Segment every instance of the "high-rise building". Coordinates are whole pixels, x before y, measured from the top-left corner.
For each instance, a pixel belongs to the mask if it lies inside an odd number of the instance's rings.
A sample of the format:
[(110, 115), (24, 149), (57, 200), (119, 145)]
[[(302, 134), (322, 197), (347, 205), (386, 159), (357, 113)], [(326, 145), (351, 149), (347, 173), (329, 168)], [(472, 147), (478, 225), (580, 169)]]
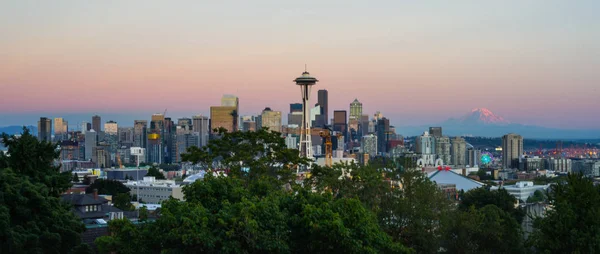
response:
[(288, 125), (292, 125), (301, 126), (302, 122), (302, 116), (303, 118), (302, 112), (293, 112), (289, 114), (288, 115)]
[(390, 139), (390, 126), (389, 119), (383, 117), (379, 119), (378, 119), (376, 123), (375, 129), (376, 129), (378, 144), (378, 152), (383, 153), (387, 153), (387, 146), (388, 142)]
[(455, 137), (455, 138), (451, 140), (452, 146), (452, 162), (455, 167), (462, 167), (466, 166), (466, 140), (460, 137)]
[(363, 105), (356, 99), (351, 103), (350, 104), (350, 113), (349, 118), (358, 120), (361, 119), (363, 109)]
[(97, 133), (101, 131), (101, 117), (97, 115), (94, 115), (92, 118), (92, 129)]
[(177, 126), (180, 127), (185, 128), (183, 129), (192, 131), (193, 122), (192, 124), (192, 119), (188, 118), (179, 118), (177, 122)]
[(292, 113), (297, 112), (302, 113), (302, 103), (291, 103), (290, 106), (290, 113)]
[(502, 152), (503, 156), (502, 160), (503, 162), (502, 164), (504, 168), (516, 168), (513, 162), (520, 157), (523, 153), (523, 140), (522, 136), (515, 134), (511, 133), (503, 136), (502, 139)]
[(165, 127), (162, 141), (165, 149), (163, 156), (164, 158), (163, 162), (168, 164), (173, 163), (176, 156), (177, 149), (176, 134), (176, 126), (170, 117), (165, 117), (164, 126)]
[(291, 134), (287, 134), (287, 135), (285, 138), (286, 145), (288, 149), (298, 149), (298, 143), (297, 136)]
[(237, 96), (233, 95), (223, 95), (223, 96), (221, 100), (221, 106), (230, 107), (235, 107), (239, 109), (239, 99)]
[(82, 124), (80, 126), (81, 130), (81, 133), (84, 134), (88, 131), (91, 130), (92, 126), (91, 128), (91, 123), (84, 121), (80, 123)]
[(370, 134), (362, 137), (361, 146), (361, 152), (365, 154), (369, 154), (371, 156), (376, 156), (377, 154), (377, 147), (378, 145), (377, 138), (374, 134)]
[[(431, 132), (430, 135), (434, 137), (435, 141), (435, 153), (437, 158), (442, 160), (442, 161), (445, 165), (449, 165), (452, 163), (451, 160), (451, 143), (449, 137), (445, 136), (439, 136), (431, 135)], [(437, 135), (441, 134), (441, 132), (440, 132), (435, 135)]]
[(343, 143), (344, 142), (345, 143), (347, 141), (348, 137), (347, 132), (348, 128), (347, 121), (347, 111), (343, 110), (335, 110), (334, 112), (333, 125), (333, 131), (340, 132), (344, 137)]
[(117, 135), (118, 133), (118, 126), (117, 122), (111, 120), (111, 121), (106, 122), (104, 125), (104, 132), (109, 135)]
[(429, 134), (429, 132), (425, 131), (422, 136), (417, 136), (415, 142), (415, 152), (418, 154), (436, 154), (435, 146), (436, 146), (434, 137)]
[(310, 115), (311, 127), (319, 128), (323, 128), (324, 122), (323, 123), (323, 118), (321, 114), (322, 113), (322, 109), (320, 105), (317, 104), (315, 107), (310, 110)]
[(125, 147), (128, 149), (134, 145), (134, 128), (132, 127), (119, 127), (118, 130), (118, 139), (117, 139), (119, 147)]
[(59, 141), (66, 140), (68, 137), (68, 122), (66, 121), (62, 118), (54, 118), (54, 135), (56, 140)]
[[(85, 155), (84, 157), (86, 161), (94, 160), (93, 159), (95, 156), (95, 152), (97, 145), (97, 136), (96, 132), (92, 129), (90, 131), (86, 132), (85, 137), (85, 145), (84, 147)], [(98, 161), (93, 161), (96, 162)]]
[(194, 132), (198, 133), (199, 137), (199, 143), (200, 147), (205, 146), (208, 142), (210, 130), (209, 127), (209, 119), (207, 116), (197, 115), (192, 117), (193, 132)]
[(213, 133), (215, 129), (224, 128), (229, 132), (233, 132), (238, 130), (238, 114), (237, 107), (227, 106), (214, 106), (210, 108), (210, 127)]
[(281, 112), (279, 111), (272, 111), (271, 108), (267, 107), (262, 112), (259, 118), (260, 122), (261, 128), (268, 128), (268, 130), (272, 131), (281, 132)]
[(472, 167), (481, 165), (481, 150), (471, 147), (467, 149), (468, 158), (467, 156), (467, 165)]
[(38, 122), (38, 140), (43, 141), (51, 142), (53, 140), (51, 139), (52, 133), (52, 120), (48, 118), (44, 117), (40, 117), (40, 119)]
[[(369, 116), (367, 115), (363, 115), (362, 114), (360, 123), (359, 128), (362, 137), (369, 134), (369, 124), (370, 126)], [(373, 133), (372, 131), (371, 133)]]
[(147, 130), (148, 122), (145, 120), (135, 120), (134, 123), (134, 128), (133, 139), (134, 147), (138, 147), (146, 149), (147, 147), (147, 141), (148, 139), (147, 134)]
[(329, 123), (329, 119), (328, 96), (328, 91), (324, 89), (320, 90), (318, 90), (317, 99), (317, 104), (321, 106), (322, 114), (321, 114), (325, 125), (328, 125)]
[(443, 136), (442, 133), (442, 127), (429, 127), (429, 132), (431, 136), (438, 138)]

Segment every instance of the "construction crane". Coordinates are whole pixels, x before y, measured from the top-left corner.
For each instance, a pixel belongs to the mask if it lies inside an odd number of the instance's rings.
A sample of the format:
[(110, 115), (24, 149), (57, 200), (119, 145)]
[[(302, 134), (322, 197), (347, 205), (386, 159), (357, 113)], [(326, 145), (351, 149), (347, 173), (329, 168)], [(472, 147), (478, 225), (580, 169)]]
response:
[(322, 131), (320, 131), (319, 135), (323, 138), (325, 139), (325, 165), (329, 167), (333, 166), (332, 165), (332, 154), (333, 152), (332, 147), (331, 134), (330, 130), (326, 129)]
[(121, 158), (119, 153), (116, 154), (117, 161), (119, 165), (119, 169), (120, 167), (121, 169), (125, 167), (123, 166)]

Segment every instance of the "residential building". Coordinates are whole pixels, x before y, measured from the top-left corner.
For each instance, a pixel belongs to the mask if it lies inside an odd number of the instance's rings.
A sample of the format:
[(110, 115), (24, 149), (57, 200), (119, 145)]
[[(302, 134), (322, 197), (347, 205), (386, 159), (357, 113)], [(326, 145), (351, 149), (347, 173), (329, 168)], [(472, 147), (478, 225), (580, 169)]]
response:
[[(452, 164), (451, 157), (451, 145), (450, 138), (446, 136), (436, 136), (431, 134), (431, 132), (429, 134), (434, 138), (435, 149), (434, 151), (436, 155), (437, 159), (441, 159), (445, 165), (450, 165)], [(441, 134), (441, 131), (436, 134), (437, 135)], [(432, 129), (433, 128), (430, 128), (430, 132)], [(434, 128), (433, 130), (436, 131)]]
[(130, 193), (135, 194), (144, 202), (157, 204), (172, 197), (173, 198), (183, 201), (184, 197), (182, 190), (182, 186), (175, 183), (175, 181), (169, 180), (157, 180), (153, 177), (144, 177), (142, 181), (128, 181), (125, 185), (130, 189)]
[(38, 122), (38, 140), (42, 141), (51, 142), (52, 140), (52, 120), (48, 118), (42, 116)]
[(576, 173), (580, 173), (586, 176), (593, 177), (600, 177), (600, 160), (596, 159), (572, 159), (572, 172)]
[(376, 156), (378, 151), (377, 149), (378, 145), (377, 135), (371, 134), (369, 135), (363, 136), (361, 142), (361, 151), (363, 154), (367, 154), (371, 157)]
[(519, 170), (524, 171), (535, 171), (545, 169), (543, 162), (544, 162), (543, 159), (537, 156), (529, 157), (531, 156), (527, 156), (522, 158), (519, 160)]
[(563, 158), (547, 158), (546, 160), (547, 166), (548, 164), (547, 168), (552, 171), (566, 173), (570, 173), (572, 172), (572, 168), (571, 163), (572, 163), (571, 159)]
[(119, 146), (124, 146), (128, 148), (134, 146), (134, 127), (118, 127), (118, 139), (117, 139)]
[(456, 137), (451, 141), (452, 145), (452, 164), (456, 167), (462, 167), (466, 166), (466, 140), (460, 137)]
[(523, 140), (522, 136), (516, 134), (507, 134), (502, 137), (502, 166), (505, 168), (517, 168), (513, 165), (513, 161), (519, 158), (523, 153)]
[(471, 147), (467, 149), (467, 165), (473, 167), (482, 165), (481, 164), (481, 150)]
[[(61, 195), (61, 199), (72, 206), (73, 213), (85, 222), (93, 220), (95, 224), (106, 224), (106, 221), (116, 217), (122, 220), (123, 216), (123, 211), (115, 207), (108, 204), (109, 203), (107, 199), (98, 195), (97, 191), (92, 194), (83, 194), (79, 193), (73, 194), (65, 194)], [(111, 213), (119, 214), (116, 216), (111, 216)]]
[(286, 145), (288, 149), (298, 149), (298, 138), (296, 135), (288, 134), (287, 135), (285, 138)]

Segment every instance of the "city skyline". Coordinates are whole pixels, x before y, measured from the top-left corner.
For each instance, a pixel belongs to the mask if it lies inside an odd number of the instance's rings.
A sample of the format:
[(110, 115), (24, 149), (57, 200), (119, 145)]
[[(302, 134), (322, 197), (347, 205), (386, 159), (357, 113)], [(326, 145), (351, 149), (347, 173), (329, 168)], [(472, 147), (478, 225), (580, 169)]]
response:
[(240, 98), (240, 115), (257, 114), (267, 106), (285, 113), (289, 103), (299, 102), (295, 85), (291, 82), (308, 63), (308, 70), (321, 80), (318, 88), (329, 90), (329, 110), (348, 110), (348, 106), (356, 97), (363, 104), (365, 115), (380, 111), (396, 126), (435, 124), (478, 107), (488, 108), (513, 122), (569, 129), (597, 129), (600, 125), (598, 96), (600, 77), (593, 66), (600, 66), (600, 22), (593, 16), (600, 4), (594, 1), (579, 1), (575, 4), (558, 1), (545, 1), (486, 3), (470, 2), (429, 4), (386, 2), (377, 6), (359, 2), (312, 2), (282, 3), (271, 1), (237, 4), (235, 9), (225, 3), (186, 2), (176, 6), (165, 3), (36, 3), (25, 1), (0, 3), (0, 31), (5, 39), (0, 45), (0, 85), (3, 95), (0, 105), (0, 126), (35, 123), (41, 116), (66, 118), (72, 126), (78, 123), (68, 115), (100, 115), (106, 120), (123, 121), (110, 114), (125, 112), (132, 125), (134, 119), (148, 119), (150, 115), (168, 108), (174, 118), (209, 113), (210, 106), (218, 105), (222, 94), (234, 94)]

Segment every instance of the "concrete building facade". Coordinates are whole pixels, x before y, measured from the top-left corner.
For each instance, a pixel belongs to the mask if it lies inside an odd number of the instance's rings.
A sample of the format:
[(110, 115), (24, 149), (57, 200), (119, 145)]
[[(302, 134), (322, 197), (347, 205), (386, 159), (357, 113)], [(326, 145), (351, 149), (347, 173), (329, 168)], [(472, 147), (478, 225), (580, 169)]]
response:
[(502, 139), (502, 166), (505, 168), (514, 168), (513, 161), (519, 158), (523, 153), (523, 140), (522, 136), (515, 134), (511, 133), (503, 136)]

